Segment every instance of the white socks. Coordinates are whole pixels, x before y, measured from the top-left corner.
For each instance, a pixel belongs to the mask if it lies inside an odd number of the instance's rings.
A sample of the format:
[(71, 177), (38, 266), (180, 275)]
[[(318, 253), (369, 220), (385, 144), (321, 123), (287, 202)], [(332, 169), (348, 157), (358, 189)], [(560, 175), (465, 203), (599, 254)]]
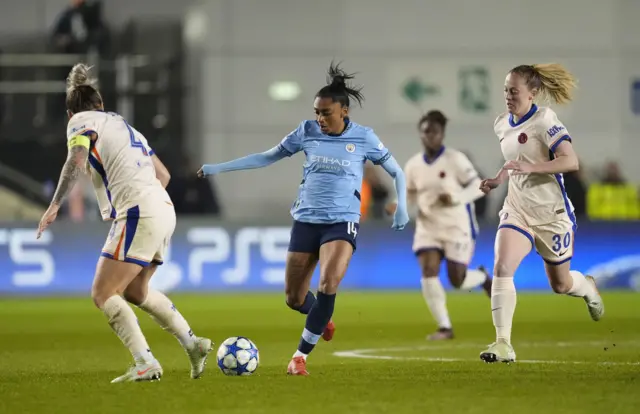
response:
[(493, 321), (496, 331), (497, 340), (502, 340), (511, 343), (511, 335), (512, 323), (516, 305), (516, 292), (513, 277), (497, 277), (493, 279), (491, 295), (491, 304)]
[(190, 350), (195, 344), (196, 338), (188, 323), (185, 319), (178, 311), (169, 298), (160, 292), (155, 290), (149, 289), (146, 299), (139, 307), (151, 316), (163, 329), (168, 331), (176, 337), (185, 350)]
[(582, 273), (578, 271), (572, 270), (570, 272), (573, 282), (572, 286), (566, 294), (570, 296), (591, 299), (597, 294), (594, 289), (592, 284), (588, 282)]
[(297, 349), (293, 356), (293, 358), (299, 357), (303, 357), (305, 361), (306, 360), (308, 356), (308, 354), (305, 354), (298, 350)]
[(155, 358), (153, 357), (146, 340), (141, 330), (134, 312), (125, 300), (120, 295), (114, 295), (105, 301), (102, 310), (107, 317), (110, 325), (123, 344), (128, 348), (137, 364), (144, 364), (153, 362)]
[(446, 305), (446, 296), (445, 291), (438, 276), (434, 277), (421, 278), (422, 292), (425, 300), (433, 317), (437, 323), (439, 328), (451, 329), (452, 327), (448, 312)]
[(485, 283), (487, 276), (485, 273), (477, 269), (467, 269), (465, 277), (460, 287), (461, 290), (471, 290)]

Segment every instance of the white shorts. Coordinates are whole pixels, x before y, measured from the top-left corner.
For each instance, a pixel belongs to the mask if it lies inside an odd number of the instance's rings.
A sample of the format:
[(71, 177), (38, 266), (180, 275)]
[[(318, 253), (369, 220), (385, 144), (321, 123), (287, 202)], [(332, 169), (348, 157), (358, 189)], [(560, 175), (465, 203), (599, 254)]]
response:
[(566, 218), (542, 225), (528, 226), (520, 213), (508, 208), (504, 208), (500, 213), (500, 223), (498, 228), (509, 228), (518, 231), (529, 239), (533, 247), (543, 259), (546, 263), (558, 265), (571, 260), (574, 250), (574, 238), (576, 226), (567, 215)]
[(150, 263), (162, 265), (165, 253), (175, 228), (176, 218), (173, 206), (166, 203), (167, 205), (159, 206), (156, 214), (150, 217), (140, 217), (139, 207), (130, 208), (127, 212), (127, 216), (114, 220), (108, 237), (102, 250), (101, 255), (108, 258), (121, 261), (138, 264), (146, 268)]
[(417, 256), (424, 252), (435, 250), (439, 251), (443, 257), (452, 262), (467, 265), (471, 262), (475, 247), (475, 241), (472, 237), (464, 236), (454, 238), (442, 237), (441, 232), (434, 231), (430, 231), (426, 228), (417, 228), (414, 236), (413, 247), (413, 251)]

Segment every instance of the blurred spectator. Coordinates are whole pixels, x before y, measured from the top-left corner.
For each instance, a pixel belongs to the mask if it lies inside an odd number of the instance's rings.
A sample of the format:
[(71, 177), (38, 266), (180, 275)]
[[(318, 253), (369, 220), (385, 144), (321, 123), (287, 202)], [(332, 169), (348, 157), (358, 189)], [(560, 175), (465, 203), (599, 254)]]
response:
[(612, 185), (620, 184), (624, 184), (626, 180), (623, 177), (619, 166), (617, 162), (613, 161), (609, 161), (605, 166), (603, 179), (602, 180), (602, 184), (614, 184)]
[(100, 1), (96, 0), (71, 0), (71, 5), (66, 9), (62, 13), (55, 25), (52, 37), (54, 49), (57, 53), (84, 54), (88, 53), (90, 49), (95, 48), (101, 56), (105, 53), (108, 45), (108, 31), (102, 19), (102, 5)]
[(600, 183), (592, 184), (589, 188), (587, 196), (587, 212), (590, 219), (599, 220), (635, 220), (640, 219), (640, 205), (638, 197), (638, 188), (634, 185), (628, 184), (622, 175), (619, 165), (615, 162), (607, 162), (604, 173)]
[(210, 178), (208, 179), (198, 179), (195, 173), (200, 166), (193, 164), (188, 158), (184, 157), (179, 169), (171, 169), (171, 179), (167, 188), (178, 215), (199, 215), (203, 214), (219, 216), (221, 211), (215, 189)]

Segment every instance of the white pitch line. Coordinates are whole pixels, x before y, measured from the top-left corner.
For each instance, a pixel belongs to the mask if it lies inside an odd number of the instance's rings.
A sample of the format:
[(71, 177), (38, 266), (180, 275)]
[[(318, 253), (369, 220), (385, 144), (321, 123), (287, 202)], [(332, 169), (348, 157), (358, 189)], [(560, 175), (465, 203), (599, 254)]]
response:
[[(383, 360), (403, 360), (408, 361), (417, 360), (431, 362), (475, 362), (479, 360), (475, 359), (463, 358), (444, 358), (440, 357), (379, 355), (379, 353), (390, 352), (409, 352), (423, 350), (444, 350), (481, 347), (484, 345), (465, 343), (460, 343), (449, 345), (427, 345), (408, 347), (375, 348), (338, 351), (334, 352), (333, 355), (338, 357), (368, 359)], [(580, 365), (580, 364), (628, 366), (639, 366), (640, 362), (596, 361), (570, 361), (548, 360), (517, 360), (518, 363), (533, 364), (567, 364)], [(536, 342), (518, 344), (519, 347), (558, 347), (581, 346), (607, 346), (612, 344), (600, 341), (584, 341), (582, 342)], [(639, 345), (640, 341), (628, 341), (626, 342), (620, 342), (619, 345)]]

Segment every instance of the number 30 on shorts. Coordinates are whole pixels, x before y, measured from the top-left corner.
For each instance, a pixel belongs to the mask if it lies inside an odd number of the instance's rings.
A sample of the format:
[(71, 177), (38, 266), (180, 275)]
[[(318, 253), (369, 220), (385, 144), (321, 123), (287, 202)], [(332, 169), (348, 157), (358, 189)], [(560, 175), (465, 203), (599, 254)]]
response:
[(552, 239), (553, 243), (553, 247), (552, 248), (554, 252), (559, 252), (563, 246), (565, 249), (569, 247), (571, 243), (571, 232), (566, 232), (563, 237), (559, 234), (557, 234), (553, 235)]

